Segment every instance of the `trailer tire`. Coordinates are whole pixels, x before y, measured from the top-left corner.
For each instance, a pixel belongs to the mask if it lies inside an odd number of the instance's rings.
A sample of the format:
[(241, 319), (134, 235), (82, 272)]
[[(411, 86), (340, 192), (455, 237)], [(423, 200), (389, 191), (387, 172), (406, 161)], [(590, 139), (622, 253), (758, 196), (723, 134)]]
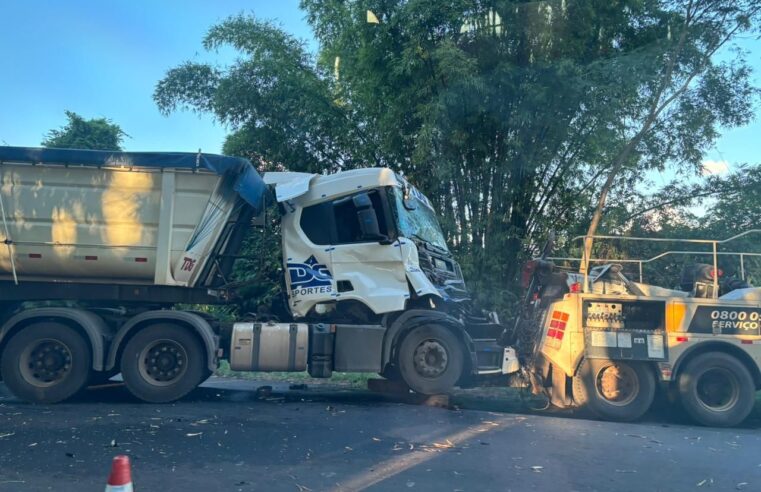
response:
[(92, 361), (91, 349), (86, 340), (74, 329), (65, 324), (47, 321), (26, 326), (13, 336), (6, 345), (2, 353), (0, 368), (3, 380), (12, 393), (21, 399), (35, 403), (56, 403), (72, 397), (84, 388), (89, 380)]
[(462, 374), (464, 365), (464, 358), (462, 344), (458, 338), (448, 329), (439, 325), (430, 324), (417, 327), (410, 331), (402, 340), (398, 354), (398, 365), (401, 378), (413, 391), (427, 395), (432, 395), (446, 393), (452, 390)]
[(650, 408), (655, 396), (656, 383), (653, 373), (644, 363), (616, 361), (601, 359), (587, 359), (582, 364), (576, 376), (573, 377), (573, 390), (574, 402), (580, 407), (587, 408), (603, 419), (615, 421), (632, 421), (638, 419)]
[(678, 387), (681, 402), (684, 409), (692, 419), (703, 425), (725, 427), (734, 426), (742, 422), (752, 411), (755, 401), (755, 388), (752, 376), (744, 364), (731, 355), (720, 352), (709, 352), (698, 355), (689, 361), (679, 376)]
[(184, 327), (172, 324), (154, 324), (142, 329), (129, 340), (122, 353), (120, 366), (123, 379), (128, 390), (136, 397), (146, 402), (155, 403), (166, 403), (174, 401), (186, 395), (202, 382), (207, 372), (203, 346), (194, 333)]

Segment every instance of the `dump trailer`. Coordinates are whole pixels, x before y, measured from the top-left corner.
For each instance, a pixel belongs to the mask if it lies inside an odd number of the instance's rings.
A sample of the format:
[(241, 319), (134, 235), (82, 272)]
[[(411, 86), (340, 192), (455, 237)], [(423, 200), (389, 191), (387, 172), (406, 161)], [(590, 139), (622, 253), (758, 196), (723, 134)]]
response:
[[(711, 426), (733, 426), (743, 421), (754, 408), (756, 391), (761, 390), (761, 289), (746, 282), (745, 261), (752, 257), (761, 257), (758, 251), (728, 251), (719, 247), (761, 231), (754, 229), (725, 240), (666, 239), (600, 236), (595, 239), (602, 240), (684, 243), (711, 246), (711, 250), (667, 251), (648, 259), (627, 258), (615, 262), (610, 259), (542, 258), (529, 262), (523, 272), (527, 294), (524, 308), (514, 327), (513, 341), (536, 393), (545, 393), (553, 404), (560, 407), (584, 407), (604, 419), (629, 421), (640, 417), (648, 410), (660, 391), (665, 402), (679, 403), (696, 422)], [(660, 266), (664, 260), (677, 256), (686, 257), (681, 278), (672, 280), (676, 288), (667, 288), (643, 282), (643, 266)], [(581, 273), (565, 272), (553, 262), (604, 263)], [(725, 278), (719, 264), (720, 256), (724, 262), (739, 262), (739, 277)], [(638, 267), (639, 282), (628, 278), (624, 265)], [(701, 257), (711, 263), (691, 263)]]
[[(308, 371), (313, 377), (330, 377), (334, 371), (378, 373), (423, 394), (443, 393), (458, 385), (473, 385), (517, 370), (515, 352), (496, 343), (503, 330), (496, 316), (473, 308), (460, 268), (450, 252), (428, 199), (403, 177), (385, 168), (360, 169), (328, 175), (282, 172), (261, 174), (245, 159), (198, 153), (145, 153), (0, 147), (0, 233), (5, 237), (0, 249), (0, 375), (9, 389), (20, 398), (35, 402), (57, 402), (72, 396), (86, 386), (121, 373), (127, 389), (138, 398), (150, 402), (169, 402), (184, 396), (214, 372), (222, 358), (238, 371)], [(234, 281), (233, 269), (245, 237), (271, 208), (276, 208), (280, 224), (286, 312), (280, 315), (254, 314), (229, 323), (189, 306), (240, 302), (245, 283)]]

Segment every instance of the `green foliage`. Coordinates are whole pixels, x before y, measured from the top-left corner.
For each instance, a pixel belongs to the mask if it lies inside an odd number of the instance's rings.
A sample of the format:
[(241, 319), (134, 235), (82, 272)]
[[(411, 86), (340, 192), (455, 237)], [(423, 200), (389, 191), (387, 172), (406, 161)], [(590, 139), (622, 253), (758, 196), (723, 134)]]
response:
[(266, 223), (264, 227), (252, 230), (241, 249), (242, 259), (236, 261), (234, 272), (235, 280), (247, 284), (239, 290), (241, 300), (240, 310), (244, 312), (281, 315), (285, 305), (283, 297), (285, 283), (281, 254), (281, 238), (279, 222), (277, 218), (277, 211), (275, 207), (270, 207), (267, 211)]
[[(635, 212), (632, 197), (648, 171), (669, 165), (682, 175), (696, 175), (703, 152), (716, 140), (720, 129), (742, 124), (750, 117), (757, 90), (750, 85), (749, 68), (741, 56), (727, 65), (712, 62), (715, 48), (738, 34), (757, 28), (758, 10), (753, 2), (665, 2), (657, 0), (546, 2), (455, 0), (302, 0), (301, 5), (320, 45), (314, 58), (302, 44), (273, 24), (248, 16), (235, 16), (210, 29), (203, 43), (208, 50), (231, 45), (242, 56), (229, 67), (187, 63), (173, 69), (156, 85), (155, 100), (164, 113), (180, 108), (211, 113), (233, 129), (224, 151), (251, 158), (263, 168), (319, 172), (365, 166), (388, 166), (403, 173), (432, 199), (473, 293), (484, 303), (508, 311), (517, 288), (513, 282), (521, 260), (535, 253), (550, 230), (560, 232), (560, 245), (585, 230), (602, 183), (611, 176), (612, 193), (601, 226), (605, 232), (628, 226), (616, 221)], [(274, 275), (274, 264), (256, 270), (267, 278)], [(366, 23), (367, 9), (378, 17), (379, 23)]]
[(43, 147), (120, 151), (123, 139), (128, 136), (118, 125), (105, 118), (96, 118), (87, 120), (74, 112), (66, 111), (65, 113), (68, 120), (68, 124), (57, 130), (50, 130), (41, 144)]

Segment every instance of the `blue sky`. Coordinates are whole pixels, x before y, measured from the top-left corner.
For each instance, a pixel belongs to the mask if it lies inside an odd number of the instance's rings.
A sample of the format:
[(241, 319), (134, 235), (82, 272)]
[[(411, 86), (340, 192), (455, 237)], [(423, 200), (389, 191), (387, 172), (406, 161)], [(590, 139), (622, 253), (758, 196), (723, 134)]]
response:
[(0, 144), (38, 147), (46, 131), (65, 124), (64, 110), (70, 110), (87, 117), (107, 117), (120, 125), (131, 137), (123, 143), (127, 150), (205, 151), (219, 153), (226, 131), (209, 116), (200, 117), (190, 112), (177, 112), (167, 117), (161, 115), (152, 99), (153, 88), (167, 70), (186, 60), (207, 61), (223, 64), (236, 56), (232, 52), (206, 53), (200, 44), (209, 27), (233, 14), (252, 11), (261, 18), (276, 19), (290, 32), (305, 40), (311, 39), (311, 33), (296, 0), (205, 0), (163, 0), (159, 2), (115, 0), (68, 0), (64, 1), (0, 0), (0, 60), (4, 68), (0, 81)]
[[(124, 142), (126, 150), (220, 151), (226, 130), (209, 117), (179, 111), (167, 117), (160, 115), (152, 99), (154, 86), (167, 70), (186, 60), (209, 61), (223, 65), (235, 58), (233, 52), (205, 53), (200, 41), (210, 26), (232, 14), (251, 11), (259, 17), (276, 20), (288, 31), (314, 45), (309, 28), (296, 0), (163, 0), (158, 2), (115, 0), (68, 0), (64, 1), (0, 0), (0, 17), (4, 26), (0, 31), (0, 60), (4, 68), (0, 81), (0, 144), (38, 146), (46, 132), (65, 123), (64, 110), (71, 110), (87, 117), (108, 117), (120, 125), (131, 137)], [(730, 167), (737, 162), (758, 163), (758, 141), (761, 136), (761, 121), (757, 120), (743, 128), (728, 130), (715, 147), (706, 154), (706, 160), (727, 162)], [(744, 39), (742, 46), (750, 51), (749, 60), (761, 73), (761, 41)], [(755, 73), (755, 81), (761, 86), (761, 74)]]

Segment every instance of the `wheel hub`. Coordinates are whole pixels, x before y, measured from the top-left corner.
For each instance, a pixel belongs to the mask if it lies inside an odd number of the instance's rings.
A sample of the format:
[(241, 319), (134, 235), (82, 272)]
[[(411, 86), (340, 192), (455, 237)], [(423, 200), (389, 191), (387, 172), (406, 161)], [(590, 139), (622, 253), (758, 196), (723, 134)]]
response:
[(422, 376), (431, 378), (439, 376), (446, 370), (448, 362), (448, 356), (446, 348), (439, 342), (435, 340), (425, 340), (419, 344), (414, 353), (414, 366), (416, 371)]
[(601, 369), (598, 373), (596, 380), (596, 389), (601, 396), (610, 403), (618, 405), (625, 405), (631, 402), (636, 396), (639, 390), (639, 384), (637, 376), (629, 366), (616, 364), (611, 364)]
[(160, 385), (166, 385), (170, 384), (183, 375), (187, 366), (187, 355), (184, 347), (175, 341), (169, 340), (158, 340), (145, 347), (141, 353), (139, 359), (139, 369), (142, 376), (147, 380), (153, 384)]
[(736, 402), (738, 398), (739, 390), (736, 379), (727, 371), (721, 368), (713, 368), (708, 370), (699, 377), (696, 388), (699, 401), (705, 406), (714, 411), (723, 411), (733, 406)]
[(31, 384), (42, 387), (51, 385), (63, 379), (71, 371), (72, 357), (69, 349), (61, 340), (45, 339), (29, 345), (20, 358), (20, 367), (23, 377)]

